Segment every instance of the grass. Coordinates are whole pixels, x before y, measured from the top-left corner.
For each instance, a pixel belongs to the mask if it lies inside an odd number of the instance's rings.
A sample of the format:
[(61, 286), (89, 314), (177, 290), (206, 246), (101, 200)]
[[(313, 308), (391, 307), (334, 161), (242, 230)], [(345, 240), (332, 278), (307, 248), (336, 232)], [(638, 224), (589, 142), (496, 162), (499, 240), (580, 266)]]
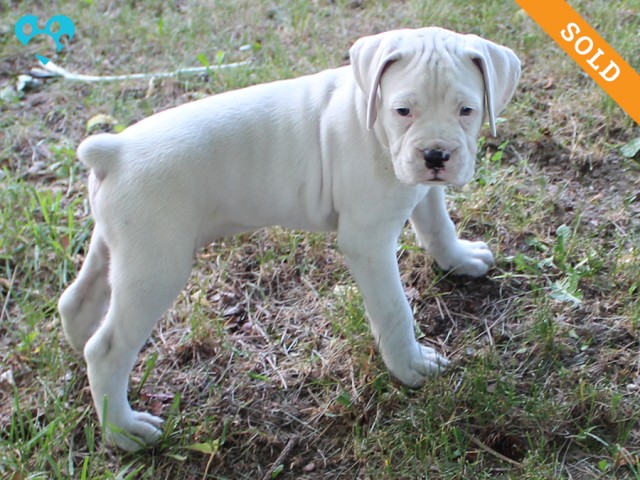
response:
[[(16, 480), (29, 478), (132, 479), (191, 478), (577, 479), (640, 478), (640, 297), (640, 181), (638, 160), (621, 156), (620, 147), (640, 135), (638, 128), (512, 1), (371, 0), (195, 1), (49, 2), (4, 0), (0, 5), (0, 139), (0, 477)], [(155, 448), (128, 456), (105, 447), (90, 399), (83, 361), (65, 343), (55, 308), (58, 295), (79, 270), (92, 226), (84, 183), (86, 172), (75, 158), (74, 148), (86, 134), (88, 121), (100, 113), (114, 118), (118, 129), (162, 109), (213, 93), (345, 64), (348, 47), (358, 37), (375, 31), (432, 24), (483, 35), (516, 49), (524, 63), (523, 80), (496, 138), (482, 138), (476, 179), (462, 190), (448, 193), (452, 214), (464, 237), (485, 238), (496, 252), (497, 265), (484, 280), (459, 279), (439, 271), (406, 231), (397, 252), (420, 338), (447, 352), (455, 366), (416, 392), (391, 381), (371, 341), (361, 299), (336, 248), (334, 236), (271, 229), (222, 240), (202, 252), (185, 291), (157, 328), (132, 376), (131, 403), (168, 419), (163, 439)], [(73, 72), (110, 73), (157, 71), (254, 58), (248, 68), (154, 82), (95, 84), (49, 81), (35, 90), (16, 92), (16, 76), (34, 66), (34, 53), (47, 55)], [(640, 2), (570, 1), (636, 70), (640, 69), (638, 49)], [(13, 25), (25, 12), (46, 18), (61, 12), (76, 20), (76, 37), (59, 55), (43, 36), (23, 47), (12, 34)]]

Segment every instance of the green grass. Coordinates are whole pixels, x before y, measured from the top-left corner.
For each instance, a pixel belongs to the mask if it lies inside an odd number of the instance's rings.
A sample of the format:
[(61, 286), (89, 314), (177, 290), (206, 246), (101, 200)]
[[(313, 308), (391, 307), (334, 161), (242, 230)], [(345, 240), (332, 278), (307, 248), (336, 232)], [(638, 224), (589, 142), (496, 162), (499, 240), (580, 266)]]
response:
[[(305, 478), (438, 479), (640, 478), (640, 324), (640, 163), (620, 155), (620, 147), (640, 135), (638, 127), (511, 1), (372, 0), (195, 1), (46, 2), (2, 2), (0, 29), (0, 308), (0, 477), (11, 479)], [(438, 270), (416, 244), (408, 229), (397, 253), (420, 339), (446, 352), (454, 366), (415, 392), (390, 380), (372, 342), (361, 301), (331, 235), (309, 234), (275, 228), (219, 241), (201, 253), (187, 287), (159, 325), (132, 376), (130, 397), (133, 405), (167, 419), (163, 439), (153, 448), (131, 456), (105, 447), (89, 394), (84, 363), (64, 341), (56, 309), (57, 297), (80, 268), (92, 227), (84, 183), (86, 171), (75, 158), (75, 147), (87, 134), (87, 122), (98, 114), (113, 116), (119, 129), (157, 111), (210, 94), (345, 64), (349, 45), (360, 36), (384, 29), (435, 25), (483, 35), (512, 47), (524, 61), (523, 80), (494, 140), (484, 130), (475, 179), (465, 189), (448, 192), (452, 215), (464, 237), (486, 239), (496, 252), (497, 264), (485, 280), (458, 279)], [(34, 53), (46, 55), (69, 70), (94, 74), (151, 72), (254, 58), (250, 67), (161, 81), (100, 84), (47, 81), (38, 90), (15, 92), (16, 76), (35, 65)], [(583, 0), (570, 2), (637, 71), (640, 1)], [(25, 12), (46, 18), (61, 12), (76, 20), (76, 38), (58, 55), (52, 42), (41, 37), (23, 47), (12, 34), (14, 24)]]

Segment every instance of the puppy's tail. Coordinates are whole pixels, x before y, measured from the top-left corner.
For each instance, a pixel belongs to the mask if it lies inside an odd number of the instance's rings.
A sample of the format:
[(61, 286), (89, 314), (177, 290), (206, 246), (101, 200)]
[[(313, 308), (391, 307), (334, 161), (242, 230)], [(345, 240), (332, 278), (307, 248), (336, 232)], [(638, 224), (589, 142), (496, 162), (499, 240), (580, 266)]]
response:
[(122, 144), (121, 139), (115, 134), (104, 133), (90, 136), (80, 144), (77, 150), (77, 154), (80, 160), (94, 171), (95, 175), (100, 179), (102, 179), (117, 166), (120, 156)]

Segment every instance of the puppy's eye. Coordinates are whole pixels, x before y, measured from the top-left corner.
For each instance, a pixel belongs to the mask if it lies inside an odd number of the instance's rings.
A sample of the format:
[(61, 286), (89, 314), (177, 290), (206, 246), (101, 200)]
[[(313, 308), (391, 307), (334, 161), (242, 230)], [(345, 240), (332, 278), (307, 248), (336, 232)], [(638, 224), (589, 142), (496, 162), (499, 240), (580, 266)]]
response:
[(464, 106), (460, 109), (459, 115), (462, 116), (469, 116), (473, 113), (474, 109), (472, 107)]
[(402, 108), (397, 108), (396, 111), (400, 116), (405, 117), (409, 116), (411, 114), (411, 110), (410, 109), (405, 107), (400, 107)]

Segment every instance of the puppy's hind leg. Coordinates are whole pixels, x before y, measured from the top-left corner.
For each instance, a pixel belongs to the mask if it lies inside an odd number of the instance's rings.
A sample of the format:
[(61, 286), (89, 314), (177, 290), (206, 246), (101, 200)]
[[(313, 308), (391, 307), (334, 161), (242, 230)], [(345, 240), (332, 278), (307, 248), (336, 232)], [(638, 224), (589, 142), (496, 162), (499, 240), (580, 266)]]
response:
[(159, 439), (162, 420), (149, 414), (132, 410), (127, 397), (129, 375), (136, 361), (138, 353), (148, 338), (160, 317), (171, 305), (186, 282), (192, 266), (193, 251), (182, 242), (182, 246), (165, 238), (151, 237), (121, 244), (111, 250), (111, 303), (104, 322), (87, 344), (84, 351), (93, 400), (107, 440), (128, 451), (134, 451)]
[(76, 351), (81, 352), (88, 340), (97, 329), (108, 308), (110, 295), (110, 288), (108, 278), (108, 271), (109, 251), (98, 226), (94, 231), (86, 259), (76, 279), (64, 292), (59, 299), (58, 306), (64, 332), (70, 344)]

